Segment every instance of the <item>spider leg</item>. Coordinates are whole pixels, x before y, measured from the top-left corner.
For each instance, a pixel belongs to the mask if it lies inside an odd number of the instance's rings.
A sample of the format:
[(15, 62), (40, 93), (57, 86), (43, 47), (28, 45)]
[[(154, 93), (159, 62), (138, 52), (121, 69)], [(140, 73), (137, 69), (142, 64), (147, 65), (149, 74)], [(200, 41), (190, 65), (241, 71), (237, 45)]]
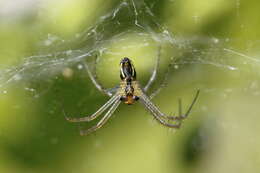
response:
[(103, 126), (108, 120), (114, 112), (121, 102), (119, 99), (110, 107), (110, 108), (106, 114), (104, 116), (96, 125), (91, 127), (91, 128), (85, 130), (81, 130), (80, 133), (80, 135), (87, 135), (97, 130)]
[(168, 117), (173, 117), (171, 116), (166, 115), (159, 110), (159, 108), (152, 103), (148, 96), (145, 95), (147, 94), (142, 93), (141, 96), (141, 98), (145, 104), (149, 106), (149, 108), (158, 114), (158, 116), (161, 116), (159, 117), (169, 119)]
[(146, 104), (150, 106), (150, 107), (153, 111), (157, 112), (160, 117), (165, 118), (169, 120), (182, 120), (186, 118), (187, 118), (193, 107), (198, 98), (200, 91), (201, 90), (197, 90), (196, 94), (191, 104), (185, 114), (182, 114), (182, 104), (180, 98), (179, 101), (179, 115), (177, 116), (169, 116), (162, 113), (150, 100), (143, 92), (142, 97), (142, 98)]
[(121, 86), (116, 86), (116, 87), (105, 89), (107, 91), (113, 93), (113, 94), (117, 92), (120, 87)]
[(113, 95), (111, 91), (110, 93), (110, 91), (105, 89), (98, 81), (98, 79), (96, 73), (96, 72), (97, 57), (96, 55), (94, 69), (94, 73), (92, 74), (91, 70), (90, 70), (88, 65), (85, 61), (84, 63), (85, 67), (90, 78), (92, 82), (98, 90), (107, 95), (110, 97)]
[(167, 68), (166, 74), (165, 75), (159, 87), (150, 95), (150, 99), (151, 99), (158, 94), (161, 90), (163, 88), (167, 85), (167, 79), (169, 78), (170, 70), (172, 66), (174, 63), (174, 58), (171, 58), (171, 61)]
[(182, 102), (180, 98), (178, 100), (179, 109), (178, 107), (179, 111), (179, 118), (182, 114)]
[(115, 95), (103, 105), (100, 109), (90, 116), (88, 116), (80, 118), (65, 117), (66, 120), (72, 122), (84, 122), (88, 121), (87, 122), (92, 120), (96, 118), (101, 114), (110, 106), (118, 100), (119, 100), (120, 96), (117, 94)]
[(197, 90), (196, 94), (193, 100), (185, 114), (182, 113), (182, 104), (181, 99), (178, 100), (179, 104), (179, 115), (177, 116), (167, 116), (166, 118), (170, 119), (171, 120), (182, 120), (186, 118), (187, 118), (191, 111), (198, 98), (200, 91), (201, 90)]
[(158, 72), (158, 68), (161, 54), (161, 46), (159, 46), (157, 54), (156, 62), (154, 68), (153, 72), (148, 82), (144, 88), (144, 91), (147, 92), (147, 91), (155, 80)]
[(173, 124), (169, 123), (164, 119), (162, 117), (159, 112), (155, 111), (151, 106), (150, 104), (145, 101), (146, 100), (141, 97), (140, 99), (141, 103), (143, 103), (148, 110), (148, 111), (152, 112), (151, 113), (158, 122), (163, 125), (171, 128), (180, 128), (181, 124), (182, 123), (178, 121), (177, 124)]

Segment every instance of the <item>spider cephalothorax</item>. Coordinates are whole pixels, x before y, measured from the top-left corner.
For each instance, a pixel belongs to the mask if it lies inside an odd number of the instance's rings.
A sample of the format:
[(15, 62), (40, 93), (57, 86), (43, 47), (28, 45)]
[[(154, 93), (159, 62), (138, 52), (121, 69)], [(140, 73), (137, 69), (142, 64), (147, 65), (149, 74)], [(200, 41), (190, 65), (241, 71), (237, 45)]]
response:
[[(94, 120), (106, 110), (110, 108), (97, 124), (88, 129), (79, 131), (81, 135), (86, 135), (90, 133), (95, 131), (104, 125), (112, 115), (121, 102), (130, 105), (134, 103), (135, 101), (139, 100), (150, 112), (158, 122), (165, 126), (172, 128), (180, 128), (183, 119), (187, 118), (191, 110), (197, 99), (199, 94), (199, 89), (197, 92), (193, 100), (186, 113), (182, 114), (181, 104), (181, 100), (179, 100), (179, 115), (177, 116), (172, 115), (172, 116), (162, 113), (158, 108), (158, 107), (153, 104), (150, 99), (152, 99), (145, 94), (150, 87), (156, 78), (159, 61), (160, 55), (160, 50), (159, 48), (156, 64), (153, 72), (150, 79), (145, 87), (142, 89), (140, 85), (136, 79), (136, 72), (132, 62), (129, 58), (123, 58), (120, 62), (120, 77), (121, 79), (120, 86), (116, 88), (116, 92), (112, 92), (112, 90), (107, 90), (102, 87), (98, 82), (96, 74), (91, 72), (87, 64), (85, 64), (86, 69), (89, 75), (92, 82), (93, 82), (97, 89), (111, 97), (103, 106), (92, 115), (80, 118), (75, 118), (65, 117), (68, 121), (73, 122), (82, 122)], [(158, 89), (155, 93), (157, 93)], [(174, 122), (172, 123), (168, 121)]]

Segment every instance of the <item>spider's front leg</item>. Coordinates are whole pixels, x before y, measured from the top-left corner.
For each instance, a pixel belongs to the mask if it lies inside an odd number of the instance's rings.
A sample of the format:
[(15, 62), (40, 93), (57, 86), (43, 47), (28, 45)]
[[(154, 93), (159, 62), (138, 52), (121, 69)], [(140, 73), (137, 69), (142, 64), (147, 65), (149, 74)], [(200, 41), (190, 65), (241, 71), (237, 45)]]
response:
[(147, 109), (154, 117), (159, 123), (165, 126), (172, 128), (180, 128), (181, 126), (181, 122), (179, 121), (178, 120), (177, 124), (168, 123), (167, 120), (166, 120), (163, 118), (162, 117), (158, 111), (156, 111), (150, 103), (148, 103), (141, 97), (140, 101), (144, 104)]
[(74, 118), (65, 116), (65, 119), (70, 122), (87, 122), (95, 119), (100, 115), (113, 104), (118, 101), (120, 96), (117, 94), (115, 94), (111, 99), (107, 101), (104, 105), (93, 114), (89, 116), (78, 118)]
[(178, 100), (179, 106), (179, 115), (177, 116), (167, 116), (168, 119), (173, 120), (182, 120), (187, 118), (191, 111), (194, 105), (198, 98), (200, 91), (201, 90), (197, 90), (196, 94), (193, 100), (185, 114), (182, 113), (182, 104), (181, 99)]
[[(177, 116), (170, 116), (163, 113), (156, 107), (144, 93), (142, 93), (141, 97), (141, 101), (152, 114), (160, 123), (166, 126), (174, 128), (180, 128), (181, 124), (183, 119), (187, 118), (197, 99), (199, 95), (200, 90), (198, 90), (191, 104), (185, 114), (182, 114), (182, 109), (181, 100), (179, 100), (179, 115)], [(168, 120), (172, 120), (176, 122), (177, 122), (177, 124), (173, 124), (167, 123)]]
[(80, 135), (87, 135), (97, 130), (103, 126), (108, 120), (112, 115), (116, 109), (119, 105), (121, 101), (118, 98), (118, 101), (117, 99), (113, 105), (112, 105), (108, 111), (104, 116), (96, 125), (91, 127), (91, 128), (84, 130), (80, 130)]
[(179, 122), (178, 120), (177, 123), (173, 124), (168, 122), (168, 119), (165, 119), (165, 115), (156, 107), (141, 89), (139, 89), (139, 92), (140, 102), (144, 104), (145, 108), (147, 108), (147, 109), (154, 117), (159, 123), (165, 126), (172, 128), (180, 128), (181, 124), (180, 120)]

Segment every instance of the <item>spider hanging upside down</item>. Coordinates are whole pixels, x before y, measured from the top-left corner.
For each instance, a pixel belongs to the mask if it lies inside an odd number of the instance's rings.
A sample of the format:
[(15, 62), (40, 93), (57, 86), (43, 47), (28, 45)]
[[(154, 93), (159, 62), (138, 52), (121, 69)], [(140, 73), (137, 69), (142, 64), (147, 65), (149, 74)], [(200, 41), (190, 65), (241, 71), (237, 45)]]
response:
[[(87, 135), (97, 130), (103, 126), (108, 120), (112, 115), (121, 102), (123, 102), (128, 105), (134, 104), (134, 102), (139, 101), (144, 104), (144, 105), (150, 112), (158, 122), (165, 126), (172, 128), (180, 128), (182, 120), (186, 118), (189, 114), (193, 106), (197, 99), (199, 94), (199, 90), (197, 91), (195, 96), (191, 104), (185, 114), (182, 114), (181, 101), (179, 98), (179, 116), (170, 116), (163, 113), (151, 102), (149, 97), (145, 93), (149, 88), (155, 79), (157, 72), (158, 65), (159, 59), (159, 54), (158, 56), (156, 65), (152, 75), (146, 86), (142, 89), (140, 85), (136, 79), (136, 72), (134, 67), (130, 59), (126, 57), (121, 60), (120, 65), (120, 76), (121, 80), (119, 88), (118, 87), (114, 95), (110, 90), (105, 90), (97, 81), (96, 74), (93, 75), (90, 71), (87, 64), (85, 64), (88, 73), (92, 81), (99, 90), (112, 98), (108, 101), (98, 110), (93, 114), (89, 116), (78, 118), (65, 117), (67, 121), (74, 122), (88, 122), (96, 118), (109, 108), (109, 109), (100, 121), (94, 126), (88, 129), (79, 131), (81, 135)], [(171, 120), (175, 122), (175, 124), (169, 123)]]

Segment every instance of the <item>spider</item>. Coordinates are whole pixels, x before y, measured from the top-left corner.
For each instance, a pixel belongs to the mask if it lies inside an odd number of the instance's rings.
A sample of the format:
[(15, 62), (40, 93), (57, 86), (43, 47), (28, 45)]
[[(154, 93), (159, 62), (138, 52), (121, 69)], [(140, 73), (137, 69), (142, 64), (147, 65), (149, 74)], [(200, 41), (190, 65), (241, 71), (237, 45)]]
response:
[[(172, 128), (180, 128), (183, 119), (187, 118), (190, 113), (192, 108), (196, 101), (199, 95), (200, 90), (197, 90), (196, 94), (191, 104), (185, 114), (182, 113), (181, 99), (179, 99), (179, 116), (170, 116), (163, 113), (151, 102), (150, 98), (156, 94), (149, 97), (145, 94), (152, 84), (156, 78), (159, 61), (160, 53), (158, 53), (157, 58), (156, 64), (154, 68), (153, 72), (146, 86), (142, 89), (139, 83), (136, 79), (136, 71), (132, 62), (129, 58), (125, 57), (120, 62), (120, 75), (121, 81), (119, 87), (115, 88), (116, 90), (114, 94), (111, 90), (104, 89), (102, 85), (98, 82), (97, 77), (95, 72), (93, 75), (88, 66), (85, 62), (85, 67), (89, 76), (91, 80), (98, 90), (111, 97), (107, 102), (92, 115), (80, 118), (74, 118), (65, 116), (66, 120), (70, 122), (88, 122), (94, 120), (106, 110), (109, 109), (106, 113), (97, 124), (85, 130), (80, 130), (80, 135), (87, 135), (97, 130), (103, 126), (108, 120), (110, 118), (121, 102), (123, 102), (128, 105), (131, 105), (138, 101), (140, 101), (149, 111), (158, 122), (163, 125)], [(168, 122), (172, 120), (176, 123), (173, 124)]]

